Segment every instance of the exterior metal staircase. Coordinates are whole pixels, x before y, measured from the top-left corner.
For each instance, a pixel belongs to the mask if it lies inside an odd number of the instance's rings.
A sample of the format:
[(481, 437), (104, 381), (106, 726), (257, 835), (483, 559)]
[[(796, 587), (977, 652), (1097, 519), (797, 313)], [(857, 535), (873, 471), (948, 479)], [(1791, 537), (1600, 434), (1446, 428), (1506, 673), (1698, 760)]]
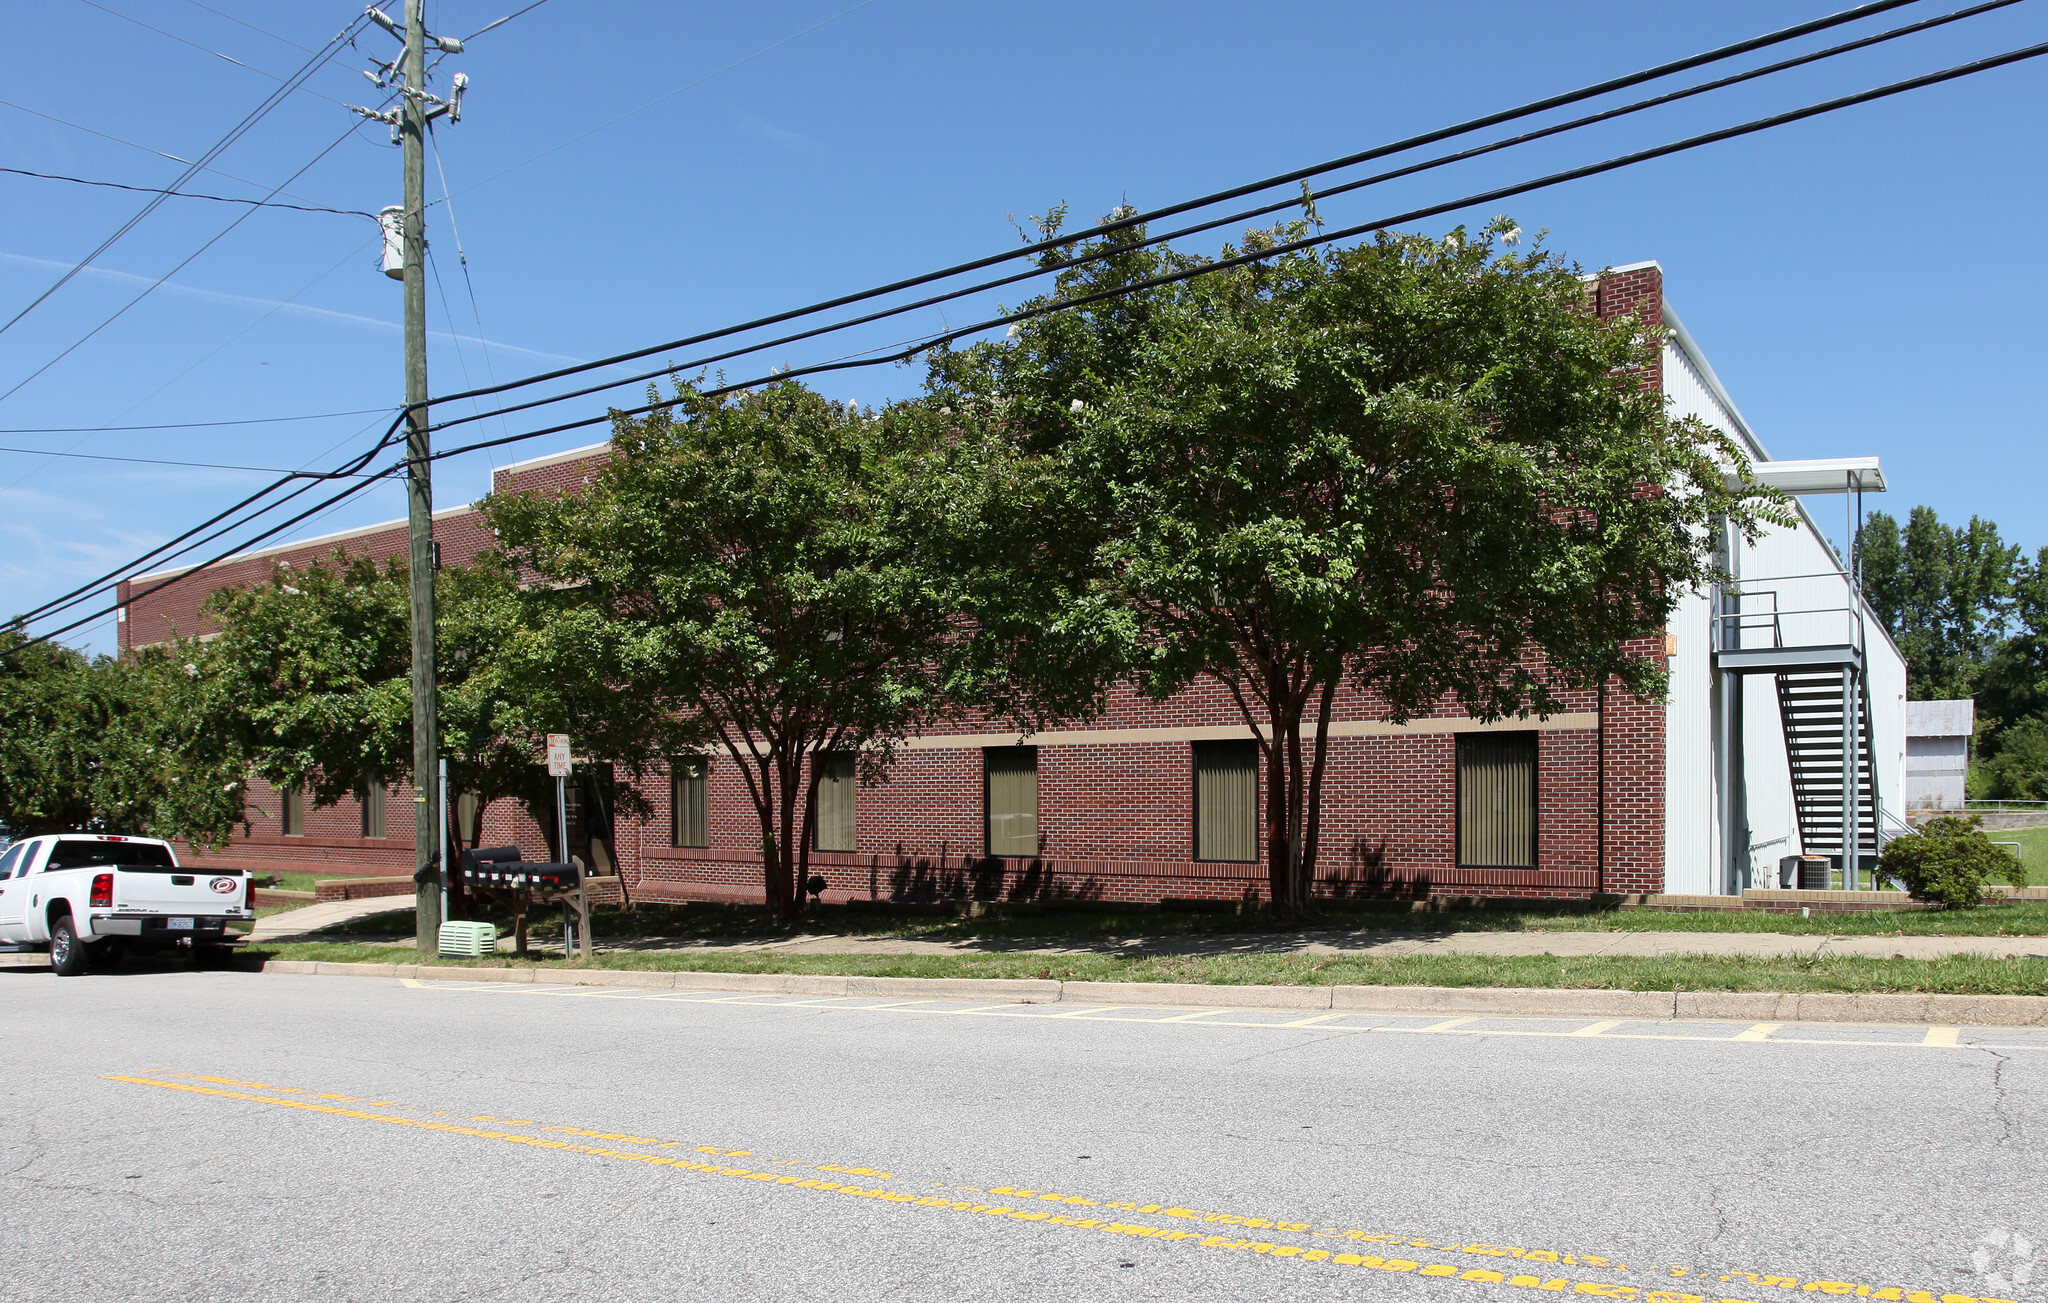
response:
[[(1844, 729), (1843, 666), (1780, 673), (1775, 676), (1788, 757), (1802, 850), (1808, 854), (1841, 856), (1844, 848)], [(1873, 770), (1868, 699), (1860, 703), (1855, 753), (1859, 860), (1876, 855), (1881, 843), (1878, 794)]]

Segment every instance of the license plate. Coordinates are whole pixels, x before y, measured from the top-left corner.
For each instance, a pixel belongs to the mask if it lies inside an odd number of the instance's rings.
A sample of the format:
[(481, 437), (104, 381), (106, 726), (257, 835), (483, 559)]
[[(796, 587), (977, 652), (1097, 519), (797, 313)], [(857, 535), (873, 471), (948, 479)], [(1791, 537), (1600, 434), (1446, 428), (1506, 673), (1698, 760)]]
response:
[(194, 930), (194, 919), (189, 917), (175, 917), (167, 919), (166, 927), (171, 930)]

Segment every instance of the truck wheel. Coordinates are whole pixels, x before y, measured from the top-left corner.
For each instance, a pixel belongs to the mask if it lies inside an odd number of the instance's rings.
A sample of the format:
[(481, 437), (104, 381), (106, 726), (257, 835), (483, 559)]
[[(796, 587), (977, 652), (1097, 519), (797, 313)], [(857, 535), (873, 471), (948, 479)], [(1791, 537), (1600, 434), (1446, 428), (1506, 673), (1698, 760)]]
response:
[(214, 944), (204, 944), (195, 942), (192, 946), (191, 961), (194, 970), (203, 970), (210, 967), (219, 967), (225, 962), (230, 952), (230, 947)]
[(50, 949), (52, 968), (57, 975), (69, 977), (83, 975), (88, 971), (88, 955), (86, 945), (78, 939), (72, 918), (68, 914), (59, 916), (52, 921)]

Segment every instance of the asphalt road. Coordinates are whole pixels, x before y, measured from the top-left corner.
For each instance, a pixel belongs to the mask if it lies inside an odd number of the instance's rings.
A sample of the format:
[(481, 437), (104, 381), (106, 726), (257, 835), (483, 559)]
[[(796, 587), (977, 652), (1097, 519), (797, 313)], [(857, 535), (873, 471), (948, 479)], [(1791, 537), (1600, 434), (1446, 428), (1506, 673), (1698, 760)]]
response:
[(1196, 1012), (495, 986), (162, 970), (71, 979), (0, 969), (6, 1121), (0, 1133), (0, 1298), (11, 1300), (1262, 1299), (1511, 1300), (1551, 1294), (1676, 1303), (1785, 1300), (1835, 1293), (1911, 1303), (2041, 1299), (2048, 1280), (2048, 1167), (2043, 1164), (2048, 1031), (1954, 1029)]

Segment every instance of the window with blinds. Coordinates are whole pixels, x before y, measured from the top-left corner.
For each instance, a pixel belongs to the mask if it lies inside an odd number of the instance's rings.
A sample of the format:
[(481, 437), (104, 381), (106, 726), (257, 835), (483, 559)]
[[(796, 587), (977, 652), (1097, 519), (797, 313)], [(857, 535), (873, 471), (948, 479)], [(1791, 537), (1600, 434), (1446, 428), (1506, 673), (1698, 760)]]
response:
[(819, 778), (816, 799), (816, 817), (814, 849), (821, 851), (856, 851), (856, 758), (850, 755), (832, 755), (818, 760)]
[(991, 856), (1027, 857), (1039, 855), (1037, 760), (1038, 748), (1032, 746), (984, 748), (987, 853)]
[(1258, 859), (1258, 827), (1257, 808), (1259, 751), (1256, 741), (1197, 742), (1193, 745), (1195, 856), (1197, 860), (1247, 862)]
[(460, 791), (454, 796), (455, 826), (462, 840), (473, 847), (478, 844), (480, 837), (480, 816), (482, 807), (476, 792)]
[(386, 789), (377, 770), (371, 770), (366, 775), (363, 789), (359, 795), (361, 810), (361, 836), (367, 839), (378, 839), (386, 837)]
[(708, 847), (708, 761), (702, 757), (678, 759), (672, 765), (672, 830), (671, 845), (677, 847)]
[(280, 791), (280, 817), (283, 836), (303, 836), (305, 832), (305, 810), (303, 789), (295, 788)]
[(1537, 862), (1537, 734), (1533, 732), (1459, 734), (1457, 741), (1458, 862), (1461, 867), (1535, 867)]

